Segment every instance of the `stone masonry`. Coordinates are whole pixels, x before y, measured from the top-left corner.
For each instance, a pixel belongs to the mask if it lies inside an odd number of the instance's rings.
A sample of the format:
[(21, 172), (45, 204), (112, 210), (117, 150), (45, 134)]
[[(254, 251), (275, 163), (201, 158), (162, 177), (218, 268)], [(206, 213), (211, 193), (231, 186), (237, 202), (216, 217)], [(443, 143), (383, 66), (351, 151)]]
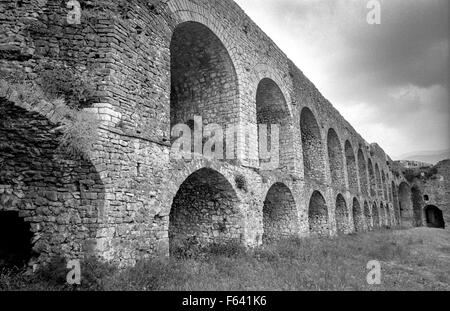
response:
[[(0, 103), (0, 220), (4, 212), (15, 212), (28, 225), (32, 235), (32, 262), (42, 263), (57, 255), (72, 259), (93, 255), (123, 266), (135, 264), (138, 259), (162, 255), (169, 255), (178, 244), (192, 238), (202, 244), (236, 241), (250, 247), (287, 236), (307, 237), (311, 235), (329, 236), (398, 225), (418, 225), (413, 218), (412, 186), (393, 169), (392, 162), (379, 145), (367, 143), (261, 29), (232, 0), (96, 1), (81, 1), (81, 24), (67, 24), (67, 0), (0, 0), (0, 70), (14, 76), (23, 76), (30, 81), (38, 79), (43, 66), (67, 67), (92, 75), (90, 104), (82, 108), (98, 117), (101, 122), (98, 141), (94, 145), (95, 152), (86, 160), (60, 153), (56, 147), (57, 126), (38, 113), (27, 111), (3, 99)], [(214, 123), (224, 126), (235, 124), (248, 126), (250, 131), (238, 130), (232, 142), (236, 160), (219, 160), (198, 156), (189, 161), (174, 158), (171, 148), (171, 127), (183, 122), (196, 129), (202, 125), (192, 123), (194, 116), (203, 117), (203, 126)], [(279, 168), (267, 170), (257, 160), (259, 152), (257, 127), (259, 123), (280, 124)]]

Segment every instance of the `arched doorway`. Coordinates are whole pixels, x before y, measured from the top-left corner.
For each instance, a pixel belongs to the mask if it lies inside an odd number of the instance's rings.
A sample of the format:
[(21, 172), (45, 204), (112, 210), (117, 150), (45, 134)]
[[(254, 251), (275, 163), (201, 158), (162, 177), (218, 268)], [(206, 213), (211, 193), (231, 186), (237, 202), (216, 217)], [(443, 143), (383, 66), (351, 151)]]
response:
[(298, 231), (298, 220), (297, 209), (294, 198), (289, 188), (285, 185), (281, 183), (276, 183), (269, 190), (265, 199), (263, 209), (263, 223), (264, 227), (263, 242), (266, 243), (282, 238), (296, 235)]
[(431, 205), (429, 205), (424, 208), (427, 227), (445, 229), (445, 222), (443, 216), (443, 212), (437, 206)]
[(209, 168), (205, 168), (197, 171), (189, 176), (180, 187), (173, 201), (169, 218), (169, 243), (170, 253), (175, 254), (181, 250), (192, 247), (203, 246), (214, 243), (219, 244), (223, 244), (232, 241), (240, 241), (242, 229), (242, 216), (240, 213), (239, 201), (236, 193), (232, 186), (224, 176), (218, 172)]
[(349, 232), (348, 219), (349, 216), (346, 202), (344, 198), (341, 194), (338, 194), (337, 198), (336, 199), (336, 209), (335, 216), (336, 220), (337, 232), (339, 234), (344, 234), (348, 232)]
[(315, 191), (312, 195), (310, 199), (308, 212), (309, 220), (310, 234), (313, 236), (327, 236), (331, 233), (329, 232), (328, 215), (328, 208), (325, 199), (319, 191)]

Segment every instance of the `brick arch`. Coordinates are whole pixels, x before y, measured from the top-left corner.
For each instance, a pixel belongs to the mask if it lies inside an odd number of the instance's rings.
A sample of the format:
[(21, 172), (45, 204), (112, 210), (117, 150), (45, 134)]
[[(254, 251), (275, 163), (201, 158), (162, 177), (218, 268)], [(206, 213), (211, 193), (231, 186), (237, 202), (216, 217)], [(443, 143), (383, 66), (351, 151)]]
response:
[(184, 180), (173, 199), (170, 210), (169, 219), (169, 247), (171, 255), (176, 255), (187, 248), (202, 246), (214, 243), (225, 243), (233, 241), (241, 241), (243, 233), (243, 219), (241, 211), (240, 200), (234, 187), (227, 177), (222, 174), (218, 171), (211, 168), (206, 167), (195, 171)]
[(330, 233), (329, 229), (328, 208), (326, 201), (323, 195), (318, 191), (314, 191), (311, 196), (308, 206), (308, 216), (310, 232), (311, 236), (328, 236)]
[(338, 194), (336, 198), (335, 209), (335, 214), (336, 224), (337, 234), (344, 234), (348, 232), (350, 232), (349, 221), (349, 214), (347, 204), (345, 199), (343, 195), (342, 194)]
[(355, 153), (352, 145), (350, 141), (346, 140), (344, 149), (345, 153), (346, 164), (347, 172), (349, 187), (350, 193), (351, 191), (355, 195), (358, 191), (358, 171), (356, 161)]
[(336, 131), (332, 128), (329, 128), (327, 136), (327, 145), (329, 165), (331, 176), (331, 180), (334, 187), (341, 189), (345, 189), (345, 179), (344, 158), (344, 154), (341, 142), (339, 137)]
[[(285, 170), (292, 169), (294, 165), (293, 143), (294, 143), (292, 123), (292, 116), (289, 110), (289, 106), (283, 93), (278, 84), (273, 80), (269, 78), (263, 78), (258, 84), (255, 101), (256, 103), (256, 115), (257, 125), (267, 125), (267, 146), (260, 145), (259, 129), (257, 129), (258, 133), (259, 159), (262, 167), (268, 155), (269, 146), (272, 151), (275, 145), (274, 142), (277, 142), (279, 150), (278, 157), (278, 165), (276, 168)], [(279, 125), (279, 133), (278, 137), (272, 137), (272, 125)], [(276, 138), (276, 141), (272, 141), (272, 138)]]
[(315, 180), (325, 184), (325, 168), (324, 170), (325, 163), (324, 144), (321, 129), (316, 117), (308, 107), (304, 107), (301, 111), (300, 116), (300, 124), (303, 155), (303, 160), (305, 179)]
[(269, 189), (265, 197), (263, 209), (263, 225), (264, 229), (263, 238), (264, 243), (287, 237), (296, 236), (299, 230), (298, 211), (294, 197), (291, 191), (287, 185), (281, 182), (275, 182)]

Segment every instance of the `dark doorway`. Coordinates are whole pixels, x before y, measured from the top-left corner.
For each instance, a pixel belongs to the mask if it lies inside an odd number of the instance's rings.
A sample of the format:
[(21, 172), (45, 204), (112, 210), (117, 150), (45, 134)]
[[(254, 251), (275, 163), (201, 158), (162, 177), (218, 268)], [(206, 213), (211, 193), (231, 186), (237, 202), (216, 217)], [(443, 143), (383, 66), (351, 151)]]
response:
[(30, 225), (21, 218), (19, 216), (18, 212), (2, 211), (4, 212), (0, 212), (0, 267), (21, 267), (26, 266), (32, 255), (31, 244), (32, 234), (30, 230)]
[(425, 213), (426, 217), (427, 227), (434, 228), (438, 228), (445, 229), (445, 223), (443, 218), (443, 214), (441, 210), (435, 206), (431, 205), (430, 205), (425, 208)]

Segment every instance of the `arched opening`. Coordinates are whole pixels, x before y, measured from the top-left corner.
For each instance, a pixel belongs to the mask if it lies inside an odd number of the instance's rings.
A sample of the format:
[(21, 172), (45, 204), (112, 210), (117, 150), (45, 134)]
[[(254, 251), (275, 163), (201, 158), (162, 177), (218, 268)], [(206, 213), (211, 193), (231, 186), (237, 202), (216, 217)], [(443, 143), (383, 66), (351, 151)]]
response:
[(369, 157), (368, 162), (369, 179), (370, 189), (370, 193), (371, 197), (375, 197), (376, 195), (376, 182), (374, 170), (372, 161)]
[(346, 163), (349, 186), (350, 193), (351, 192), (355, 194), (358, 192), (358, 186), (357, 169), (355, 155), (351, 143), (347, 140), (345, 144), (345, 149)]
[(413, 186), (411, 190), (411, 196), (413, 208), (413, 218), (414, 222), (412, 226), (419, 227), (423, 226), (422, 213), (422, 208), (424, 205), (422, 193), (420, 189), (416, 186)]
[[(280, 169), (289, 169), (293, 167), (292, 150), (293, 150), (292, 141), (291, 125), (290, 115), (285, 98), (281, 90), (273, 80), (266, 78), (260, 81), (257, 90), (256, 101), (257, 121), (258, 125), (267, 125), (267, 152), (272, 148), (279, 147), (278, 161)], [(275, 125), (279, 126), (279, 141), (272, 142), (271, 137), (272, 129), (271, 125)], [(267, 157), (260, 148), (259, 151), (259, 160), (264, 162)], [(258, 131), (258, 143), (259, 141), (259, 129)], [(273, 164), (274, 159), (270, 159)]]
[(376, 189), (377, 196), (381, 199), (383, 196), (383, 190), (381, 174), (378, 164), (376, 162), (375, 167), (376, 185), (377, 191)]
[(368, 230), (373, 230), (373, 222), (371, 213), (370, 208), (370, 207), (367, 201), (365, 202), (364, 203), (364, 219), (365, 217), (366, 226)]
[(340, 234), (344, 234), (350, 231), (349, 229), (348, 222), (348, 216), (349, 218), (346, 202), (344, 198), (341, 194), (338, 194), (336, 201), (335, 217), (336, 219), (337, 233)]
[[(171, 85), (170, 108), (170, 119), (171, 129), (178, 124), (188, 124), (193, 129), (193, 120), (195, 116), (202, 117), (204, 127), (208, 124), (217, 124), (223, 127), (237, 120), (238, 108), (238, 81), (234, 66), (228, 52), (218, 37), (208, 27), (196, 22), (186, 22), (178, 25), (174, 30), (170, 46), (171, 62)], [(203, 124), (195, 124), (200, 128)], [(179, 137), (171, 137), (176, 140)], [(192, 151), (195, 146), (191, 145)]]
[(263, 242), (265, 243), (282, 238), (296, 235), (298, 231), (298, 219), (297, 210), (294, 198), (289, 188), (285, 185), (281, 183), (276, 183), (269, 190), (265, 199), (263, 209), (263, 223), (264, 227)]
[(309, 179), (313, 179), (323, 183), (325, 181), (324, 160), (323, 147), (320, 130), (319, 126), (313, 114), (309, 108), (303, 108), (300, 119), (301, 133), (302, 137), (303, 157), (305, 178)]
[(332, 184), (339, 189), (345, 189), (345, 185), (343, 155), (343, 150), (338, 136), (334, 129), (329, 129), (327, 137), (327, 142), (329, 162)]
[(372, 207), (372, 211), (373, 227), (375, 228), (379, 228), (380, 226), (380, 219), (378, 207), (376, 203), (374, 203)]
[(387, 202), (388, 198), (387, 185), (386, 180), (386, 176), (384, 171), (382, 171), (382, 178), (383, 194), (384, 200), (386, 200)]
[(412, 225), (413, 216), (412, 205), (411, 196), (411, 192), (410, 188), (407, 183), (403, 182), (399, 185), (399, 188), (398, 195), (399, 199), (400, 217), (402, 226), (403, 225)]
[(355, 198), (353, 200), (353, 209), (352, 207), (353, 213), (354, 227), (356, 232), (360, 232), (364, 231), (364, 225), (363, 216), (361, 208), (359, 201)]
[(437, 207), (433, 205), (429, 205), (424, 208), (427, 226), (427, 227), (445, 229), (445, 222), (443, 216), (443, 212)]
[(319, 191), (315, 191), (312, 195), (309, 203), (309, 207), (308, 211), (310, 232), (312, 236), (329, 236), (328, 214), (328, 210), (325, 199)]
[(366, 196), (368, 195), (368, 187), (367, 168), (365, 158), (363, 153), (361, 149), (359, 149), (358, 152), (358, 166), (360, 182), (361, 189), (361, 193)]
[(380, 203), (380, 222), (382, 227), (386, 226), (386, 212), (385, 207), (383, 203)]
[(223, 175), (211, 169), (205, 168), (197, 171), (189, 176), (180, 187), (173, 201), (169, 218), (169, 246), (171, 255), (175, 254), (182, 250), (199, 246), (205, 246), (212, 243), (221, 244), (240, 240), (242, 226), (241, 225), (242, 217), (239, 211), (239, 201), (237, 195), (232, 186)]
[(26, 266), (32, 255), (32, 246), (31, 242), (33, 235), (30, 229), (30, 224), (26, 222), (20, 217), (18, 212), (8, 211), (0, 211), (0, 267), (21, 267)]
[(393, 206), (394, 212), (395, 224), (398, 225), (400, 224), (400, 210), (398, 196), (398, 191), (394, 182), (392, 181), (391, 187), (392, 195)]

